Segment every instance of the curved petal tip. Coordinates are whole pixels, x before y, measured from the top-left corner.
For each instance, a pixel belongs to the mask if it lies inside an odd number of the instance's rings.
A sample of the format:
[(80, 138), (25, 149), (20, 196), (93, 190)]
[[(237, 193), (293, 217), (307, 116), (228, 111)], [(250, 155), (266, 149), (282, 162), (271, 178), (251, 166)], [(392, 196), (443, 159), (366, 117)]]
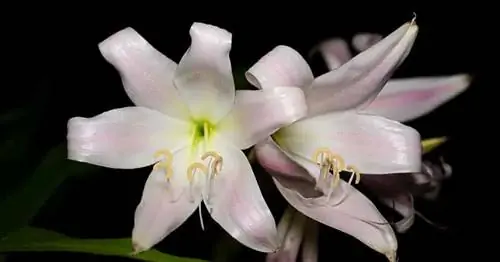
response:
[(231, 48), (232, 40), (232, 34), (226, 30), (213, 25), (203, 23), (199, 22), (194, 22), (190, 29), (190, 34), (193, 40), (203, 39), (205, 44), (208, 41), (213, 43), (213, 44), (225, 46), (229, 49)]
[(113, 52), (115, 48), (119, 48), (121, 44), (126, 44), (131, 42), (130, 40), (134, 40), (133, 42), (141, 42), (146, 41), (136, 30), (131, 27), (127, 27), (110, 36), (98, 44), (98, 48), (105, 57), (108, 57), (106, 53)]

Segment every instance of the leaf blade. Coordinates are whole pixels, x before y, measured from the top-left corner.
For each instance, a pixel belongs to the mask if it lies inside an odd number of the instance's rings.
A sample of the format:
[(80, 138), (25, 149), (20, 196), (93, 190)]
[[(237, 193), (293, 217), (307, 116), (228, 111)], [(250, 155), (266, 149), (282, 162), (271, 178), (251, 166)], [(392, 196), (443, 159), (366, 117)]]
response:
[(73, 238), (48, 230), (30, 227), (28, 227), (12, 233), (0, 240), (0, 252), (36, 252), (51, 251), (87, 253), (98, 255), (127, 257), (133, 259), (154, 262), (164, 261), (167, 262), (205, 262), (204, 260), (179, 257), (160, 252), (156, 250), (149, 250), (136, 255), (132, 254), (131, 242), (130, 238), (106, 239), (83, 239)]

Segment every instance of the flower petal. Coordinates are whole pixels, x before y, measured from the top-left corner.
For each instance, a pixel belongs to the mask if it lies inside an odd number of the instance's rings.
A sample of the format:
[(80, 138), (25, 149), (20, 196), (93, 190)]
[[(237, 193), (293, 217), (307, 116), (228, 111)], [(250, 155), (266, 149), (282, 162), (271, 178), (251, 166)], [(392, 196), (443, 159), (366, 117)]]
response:
[(336, 69), (351, 59), (352, 56), (347, 43), (343, 39), (335, 38), (325, 41), (320, 44), (319, 50), (324, 59), (327, 66), (330, 70)]
[(236, 93), (235, 106), (228, 116), (223, 119), (217, 126), (221, 136), (232, 141), (232, 143), (240, 148), (245, 149), (252, 146), (258, 142), (262, 141), (281, 127), (286, 126), (305, 116), (307, 111), (304, 94), (300, 88), (296, 87), (274, 87), (261, 90), (238, 90)]
[(403, 216), (403, 218), (397, 222), (393, 224), (395, 228), (398, 233), (403, 233), (409, 230), (409, 228), (413, 225), (414, 221), (415, 213), (413, 202), (413, 196), (410, 194), (404, 194), (398, 196), (394, 198), (381, 198), (381, 202), (390, 207)]
[(211, 25), (200, 23), (193, 23), (190, 29), (191, 45), (182, 58), (175, 73), (175, 77), (174, 82), (184, 100), (188, 105), (191, 112), (195, 118), (207, 118), (215, 123), (228, 113), (233, 105), (235, 93), (235, 89), (229, 55), (232, 42), (232, 34), (225, 30)]
[(304, 88), (309, 88), (314, 80), (314, 77), (309, 66), (303, 57), (295, 50), (287, 46), (280, 45), (276, 47), (264, 56), (245, 73), (247, 79), (251, 84), (260, 89), (278, 86), (294, 86)]
[(160, 111), (169, 115), (169, 116), (184, 119), (188, 119), (189, 115), (187, 108), (179, 98), (178, 93), (173, 84), (173, 77), (177, 65), (150, 45), (147, 41), (132, 28), (126, 28), (114, 34), (99, 44), (100, 51), (104, 58), (117, 69), (120, 73), (125, 90), (130, 98), (136, 105), (146, 107)]
[(421, 167), (421, 149), (419, 133), (414, 129), (397, 122), (378, 116), (348, 113), (332, 113), (299, 121), (279, 131), (276, 135), (278, 144), (285, 150), (306, 160), (313, 161), (312, 158), (317, 150), (325, 147), (337, 154), (345, 160), (346, 165), (354, 165), (362, 174), (382, 174), (419, 172)]
[(91, 118), (75, 117), (68, 120), (68, 158), (72, 160), (90, 163), (96, 165), (113, 168), (130, 169), (148, 166), (156, 162), (155, 152), (166, 149), (173, 152), (189, 144), (189, 123), (169, 117), (157, 111), (141, 107), (126, 107), (108, 111)]
[(409, 121), (415, 119), (431, 112), (443, 104), (449, 101), (465, 90), (469, 86), (471, 78), (466, 73), (445, 77), (420, 77), (405, 79), (390, 80), (371, 104), (366, 108), (361, 111), (379, 115), (401, 122)]
[(306, 93), (310, 115), (315, 115), (322, 114), (333, 111), (345, 110), (363, 105), (377, 94), (382, 88), (390, 77), (392, 73), (406, 57), (412, 46), (417, 34), (418, 27), (413, 21), (405, 24), (378, 43), (365, 51), (359, 54), (351, 60), (337, 69), (329, 72), (315, 79), (312, 88)]
[(302, 246), (302, 262), (318, 262), (318, 238), (319, 224), (313, 220), (308, 218), (306, 222), (304, 238)]
[[(397, 247), (397, 241), (391, 226), (379, 212), (372, 202), (357, 190), (341, 180), (339, 185), (334, 191), (337, 196), (329, 200), (324, 196), (317, 198), (305, 198), (293, 190), (289, 189), (281, 184), (279, 179), (273, 178), (276, 185), (283, 196), (292, 206), (305, 215), (321, 223), (339, 230), (356, 238), (368, 246), (376, 251), (386, 255), (391, 261), (395, 261), (395, 255)], [(344, 201), (339, 201), (340, 197)]]
[[(258, 144), (255, 147), (256, 156), (259, 163), (261, 165), (265, 168), (267, 172), (274, 176), (281, 176), (296, 179), (295, 183), (299, 186), (304, 184), (305, 189), (311, 189), (307, 187), (312, 187), (310, 183), (315, 183), (315, 181), (304, 168), (290, 158), (270, 139), (269, 140)], [(305, 183), (298, 183), (302, 181)], [(315, 194), (312, 191), (311, 194)]]
[(383, 36), (379, 34), (369, 33), (359, 33), (354, 36), (352, 40), (352, 44), (355, 49), (359, 52), (360, 52), (364, 51), (372, 46), (382, 40)]
[(224, 140), (218, 140), (215, 144), (216, 150), (223, 158), (223, 162), (221, 172), (216, 176), (212, 182), (212, 188), (205, 197), (205, 202), (210, 212), (213, 219), (232, 236), (242, 244), (252, 249), (262, 252), (273, 252), (278, 248), (279, 244), (278, 235), (274, 219), (261, 193), (251, 167), (243, 153), (238, 149), (224, 144)]
[[(293, 210), (291, 221), (280, 221), (280, 223), (290, 223), (290, 227), (286, 230), (286, 234), (282, 242), (280, 249), (276, 252), (268, 254), (266, 258), (266, 262), (271, 262), (296, 261), (298, 255), (304, 232), (304, 228), (305, 224), (307, 218), (303, 215), (295, 210)], [(281, 219), (290, 219), (285, 216)]]
[(138, 252), (148, 250), (185, 222), (201, 203), (201, 190), (204, 180), (191, 188), (186, 177), (186, 171), (190, 161), (191, 152), (190, 147), (176, 152), (173, 157), (174, 161), (172, 167), (173, 174), (169, 181), (167, 181), (165, 170), (161, 169), (153, 170), (146, 183), (141, 201), (136, 210), (132, 238), (134, 249)]

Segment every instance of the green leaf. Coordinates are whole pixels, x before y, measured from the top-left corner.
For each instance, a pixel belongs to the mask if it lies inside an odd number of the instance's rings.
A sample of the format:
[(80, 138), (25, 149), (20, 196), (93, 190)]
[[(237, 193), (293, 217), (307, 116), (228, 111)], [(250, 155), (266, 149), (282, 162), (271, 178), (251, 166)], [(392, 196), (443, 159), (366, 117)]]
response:
[(83, 239), (73, 238), (51, 231), (43, 229), (28, 227), (15, 232), (0, 240), (0, 252), (32, 252), (51, 251), (88, 253), (97, 255), (120, 256), (139, 260), (155, 262), (205, 262), (204, 260), (188, 258), (184, 258), (171, 255), (154, 250), (145, 251), (139, 254), (133, 255), (131, 251), (131, 238), (109, 239)]
[(66, 145), (64, 143), (50, 150), (45, 158), (21, 188), (19, 188), (0, 202), (0, 211), (5, 215), (0, 216), (0, 236), (3, 236), (13, 231), (28, 225), (31, 220), (52, 194), (57, 187), (70, 175), (77, 175), (83, 173), (94, 172), (100, 168), (93, 166), (67, 160), (66, 155)]

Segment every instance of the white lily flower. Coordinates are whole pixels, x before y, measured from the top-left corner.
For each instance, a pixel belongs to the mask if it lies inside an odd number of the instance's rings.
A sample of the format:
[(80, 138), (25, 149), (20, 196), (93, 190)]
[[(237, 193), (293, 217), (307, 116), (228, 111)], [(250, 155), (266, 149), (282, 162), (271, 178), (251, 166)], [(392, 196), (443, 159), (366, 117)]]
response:
[[(470, 86), (471, 76), (467, 74), (456, 74), (448, 76), (402, 78), (389, 80), (377, 97), (362, 112), (386, 117), (390, 119), (402, 122), (410, 121), (423, 116), (433, 111), (462, 93)], [(413, 225), (415, 213), (427, 222), (434, 225), (430, 220), (415, 212), (413, 204), (413, 199), (418, 191), (425, 191), (422, 197), (432, 200), (437, 197), (443, 178), (451, 176), (451, 167), (442, 160), (440, 165), (433, 165), (429, 163), (423, 163), (421, 171), (403, 176), (399, 174), (383, 176), (371, 176), (363, 181), (364, 185), (379, 195), (381, 202), (394, 209), (404, 217), (393, 225), (400, 234), (405, 232)], [(323, 57), (329, 69), (334, 70), (352, 58), (347, 41), (339, 38), (334, 38), (321, 43), (318, 49)], [(356, 51), (361, 52), (371, 47), (382, 39), (381, 35), (373, 33), (359, 33), (353, 37), (351, 43)], [(429, 142), (434, 141), (430, 138)], [(439, 144), (443, 142), (438, 140)]]
[(156, 50), (132, 28), (121, 30), (98, 45), (104, 58), (119, 71), (127, 94), (137, 106), (115, 109), (91, 118), (74, 117), (68, 121), (68, 154), (70, 159), (112, 168), (127, 169), (138, 168), (156, 164), (145, 185), (142, 198), (136, 210), (132, 241), (136, 252), (147, 250), (160, 241), (183, 223), (204, 201), (213, 219), (232, 236), (244, 245), (258, 251), (273, 252), (278, 246), (275, 222), (267, 205), (262, 196), (248, 160), (241, 150), (247, 148), (271, 135), (275, 130), (304, 116), (306, 112), (305, 98), (300, 88), (288, 87), (275, 87), (268, 90), (248, 91), (235, 91), (229, 56), (233, 36), (227, 31), (207, 24), (195, 23), (190, 27), (191, 45), (178, 65)]
[[(349, 184), (355, 178), (358, 183), (360, 173), (378, 175), (392, 173), (419, 172), (421, 164), (421, 153), (420, 136), (417, 131), (398, 122), (378, 116), (358, 113), (359, 110), (369, 104), (382, 88), (392, 73), (402, 62), (410, 51), (419, 29), (413, 19), (402, 26), (378, 43), (335, 70), (314, 79), (311, 70), (301, 55), (289, 47), (281, 46), (274, 49), (252, 67), (247, 73), (247, 79), (254, 85), (264, 90), (275, 85), (301, 86), (305, 93), (309, 111), (307, 117), (288, 126), (282, 128), (273, 135), (273, 141), (258, 144), (255, 151), (259, 161), (273, 176), (274, 181), (282, 195), (296, 209), (305, 215), (319, 222), (342, 231), (355, 237), (373, 249), (385, 255), (392, 261), (396, 260), (397, 241), (393, 230), (371, 201)], [(341, 171), (347, 171), (353, 173), (348, 184), (339, 178)]]

